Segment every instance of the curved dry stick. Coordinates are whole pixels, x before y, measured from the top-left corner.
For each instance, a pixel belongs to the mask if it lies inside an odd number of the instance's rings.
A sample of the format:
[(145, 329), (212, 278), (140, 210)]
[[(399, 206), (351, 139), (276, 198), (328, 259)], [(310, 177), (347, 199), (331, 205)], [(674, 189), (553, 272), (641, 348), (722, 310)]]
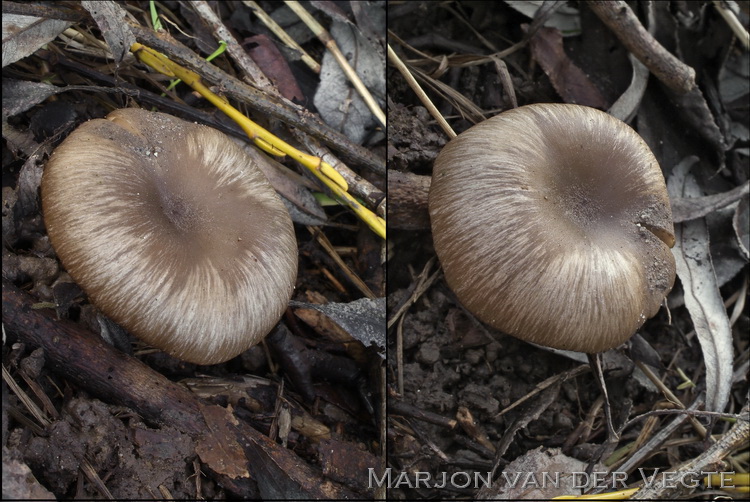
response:
[(681, 61), (667, 50), (645, 29), (629, 6), (623, 1), (608, 1), (593, 1), (588, 3), (589, 7), (616, 36), (630, 52), (634, 54), (656, 77), (676, 93), (684, 94), (695, 88), (695, 70)]

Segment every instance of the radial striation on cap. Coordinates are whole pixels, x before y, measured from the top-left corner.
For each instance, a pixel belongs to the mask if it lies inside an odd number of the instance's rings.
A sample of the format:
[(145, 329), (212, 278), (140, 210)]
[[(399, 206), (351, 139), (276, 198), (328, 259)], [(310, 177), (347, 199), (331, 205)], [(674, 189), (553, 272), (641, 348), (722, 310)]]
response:
[(489, 325), (527, 341), (551, 347), (593, 353), (616, 347), (631, 337), (646, 320), (656, 314), (675, 280), (675, 264), (670, 248), (674, 243), (672, 217), (664, 179), (655, 157), (641, 137), (626, 124), (598, 110), (578, 105), (534, 104), (511, 110), (478, 124), (450, 141), (435, 160), (429, 199), (429, 208), (435, 248), (450, 287), (469, 310)]
[(281, 317), (292, 294), (297, 273), (297, 248), (291, 218), (282, 202), (254, 162), (226, 136), (215, 130), (164, 114), (134, 109), (123, 109), (81, 125), (53, 153), (42, 177), (43, 213), (50, 240), (65, 268), (97, 307), (136, 336), (178, 358), (201, 365), (227, 361), (261, 340)]

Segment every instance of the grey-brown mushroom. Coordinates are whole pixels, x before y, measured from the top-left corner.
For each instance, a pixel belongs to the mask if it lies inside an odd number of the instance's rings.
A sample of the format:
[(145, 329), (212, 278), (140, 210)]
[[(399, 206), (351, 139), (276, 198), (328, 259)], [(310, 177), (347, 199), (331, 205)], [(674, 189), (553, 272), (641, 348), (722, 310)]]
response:
[(545, 346), (594, 353), (621, 345), (658, 311), (675, 278), (675, 262), (670, 250), (674, 243), (673, 223), (666, 187), (658, 162), (643, 139), (631, 127), (599, 110), (578, 105), (534, 104), (507, 111), (475, 126), (450, 141), (436, 159), (428, 202), (435, 246), (447, 283), (463, 304), (480, 319), (498, 329), (522, 339)]
[(297, 269), (297, 247), (292, 223), (286, 208), (257, 166), (240, 148), (220, 132), (164, 114), (124, 108), (79, 126), (54, 152), (45, 169), (42, 182), (43, 213), (50, 240), (65, 268), (99, 309), (141, 339), (181, 359), (198, 364), (212, 364), (227, 361), (261, 340), (281, 317), (293, 292)]

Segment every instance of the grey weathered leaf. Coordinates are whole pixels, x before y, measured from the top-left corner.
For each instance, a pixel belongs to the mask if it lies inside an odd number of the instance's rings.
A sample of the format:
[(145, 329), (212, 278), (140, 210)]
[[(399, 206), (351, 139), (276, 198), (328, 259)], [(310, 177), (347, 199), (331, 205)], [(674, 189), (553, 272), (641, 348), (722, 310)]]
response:
[(51, 96), (66, 90), (57, 86), (41, 82), (35, 82), (5, 78), (2, 80), (2, 118), (6, 119), (23, 112), (44, 101)]
[[(555, 497), (580, 493), (582, 486), (587, 484), (585, 476), (587, 464), (579, 460), (566, 455), (558, 448), (539, 447), (521, 455), (507, 465), (496, 481), (489, 486), (482, 486), (476, 496), (476, 500), (549, 500)], [(600, 464), (596, 465), (595, 472), (602, 472), (606, 469)]]
[(649, 74), (648, 68), (642, 63), (630, 52), (629, 57), (632, 68), (632, 73), (631, 82), (628, 88), (608, 110), (609, 114), (625, 122), (629, 122), (634, 116), (640, 106), (647, 85)]
[(314, 0), (310, 2), (312, 6), (324, 13), (330, 17), (334, 20), (338, 22), (347, 23), (351, 23), (346, 14), (342, 9), (333, 2), (325, 1), (314, 1)]
[(747, 193), (741, 199), (736, 209), (733, 221), (733, 225), (736, 235), (739, 247), (745, 259), (750, 259), (750, 224), (749, 220), (750, 208), (750, 198)]
[(68, 85), (60, 87), (41, 82), (36, 82), (4, 78), (2, 82), (2, 119), (6, 119), (24, 112), (45, 101), (51, 96), (61, 93), (77, 90), (101, 92), (113, 92), (113, 88), (107, 87), (80, 85)]
[(728, 104), (734, 101), (746, 100), (750, 92), (750, 61), (745, 51), (736, 50), (734, 51), (729, 51), (718, 73), (718, 88), (722, 103)]
[[(719, 290), (709, 250), (709, 235), (705, 219), (701, 218), (675, 224), (675, 234), (676, 242), (673, 252), (675, 257), (677, 273), (683, 286), (686, 306), (690, 315), (702, 349), (706, 371), (706, 410), (722, 412), (727, 403), (732, 382), (733, 354), (730, 323)], [(694, 157), (689, 157), (676, 165), (668, 182), (669, 198), (686, 197), (701, 197), (701, 192), (694, 177), (689, 174), (690, 167), (698, 160)]]
[[(325, 53), (321, 67), (320, 84), (314, 97), (314, 103), (324, 121), (342, 132), (354, 142), (361, 145), (368, 133), (377, 123), (370, 110), (351, 84), (330, 52)], [(334, 21), (330, 31), (342, 53), (346, 55), (349, 63), (359, 76), (364, 84), (381, 106), (384, 104), (385, 88), (384, 62), (377, 51), (354, 25)]]
[(70, 21), (54, 19), (45, 19), (34, 16), (10, 14), (2, 16), (2, 68), (32, 54), (43, 45), (51, 41), (72, 24)]
[(372, 299), (364, 298), (348, 303), (310, 304), (305, 302), (291, 301), (290, 306), (298, 308), (308, 308), (320, 311), (349, 333), (353, 337), (363, 343), (366, 347), (375, 344), (379, 349), (380, 356), (384, 358), (386, 317), (385, 298)]
[(746, 183), (731, 190), (722, 193), (705, 196), (694, 197), (677, 197), (670, 200), (673, 215), (673, 219), (675, 223), (694, 219), (702, 217), (716, 210), (729, 205), (737, 201), (742, 197), (748, 194), (750, 187), (750, 183)]
[[(544, 26), (559, 29), (563, 36), (574, 36), (581, 33), (581, 17), (580, 12), (577, 8), (564, 4), (557, 8), (553, 14), (544, 22)], [(543, 6), (544, 2), (540, 0), (528, 1), (530, 0), (519, 1), (505, 0), (507, 4), (514, 9), (530, 18), (534, 18), (538, 10)]]
[[(718, 287), (721, 288), (736, 276), (747, 264), (747, 260), (739, 255), (739, 246), (735, 246), (728, 240), (725, 242), (714, 240), (710, 244), (713, 267), (716, 277)], [(668, 300), (668, 305), (670, 309), (678, 308), (684, 305), (684, 296), (681, 288), (676, 286), (669, 295)], [(709, 229), (713, 228), (709, 223)]]
[(94, 20), (97, 24), (114, 57), (115, 61), (119, 63), (125, 56), (128, 52), (131, 46), (136, 40), (127, 22), (125, 21), (126, 13), (122, 6), (113, 1), (103, 1), (99, 0), (95, 1), (83, 0), (80, 5), (89, 12)]
[(350, 4), (357, 26), (362, 34), (368, 39), (370, 43), (378, 52), (381, 59), (385, 62), (385, 56), (384, 52), (386, 32), (382, 29), (386, 24), (386, 13), (384, 9), (378, 8), (373, 8), (372, 2), (352, 2)]

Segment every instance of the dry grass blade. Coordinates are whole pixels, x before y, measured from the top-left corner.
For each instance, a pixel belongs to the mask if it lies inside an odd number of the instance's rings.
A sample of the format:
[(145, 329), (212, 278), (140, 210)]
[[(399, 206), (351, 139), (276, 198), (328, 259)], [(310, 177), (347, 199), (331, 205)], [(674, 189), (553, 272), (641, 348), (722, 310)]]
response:
[(741, 42), (746, 49), (750, 49), (750, 34), (738, 19), (736, 14), (725, 4), (727, 3), (718, 0), (714, 0), (713, 3), (715, 7), (727, 23), (735, 35)]
[(412, 293), (409, 297), (397, 310), (388, 321), (387, 328), (392, 327), (395, 322), (402, 318), (410, 306), (414, 304), (432, 285), (438, 276), (440, 271), (439, 267), (435, 272), (430, 272), (436, 261), (436, 257), (433, 256), (425, 265), (416, 282)]
[[(679, 479), (697, 472), (716, 472), (715, 466), (732, 452), (738, 448), (746, 447), (750, 438), (750, 422), (745, 418), (739, 418), (728, 432), (701, 454), (687, 462), (673, 472), (673, 476), (669, 479)], [(666, 479), (660, 479), (655, 482), (642, 488), (635, 496), (635, 500), (672, 499), (679, 495), (680, 488), (685, 488), (680, 483), (672, 484)], [(747, 417), (750, 413), (750, 399), (746, 398), (745, 404), (740, 412), (738, 417)]]
[[(494, 58), (505, 58), (523, 47), (528, 43), (526, 38), (520, 41), (508, 48), (498, 52), (488, 55), (463, 54), (447, 56), (448, 67), (469, 67), (482, 65), (493, 62)], [(440, 58), (429, 55), (411, 46), (391, 31), (389, 31), (389, 37), (396, 41), (403, 47), (413, 52), (426, 60), (436, 63), (440, 63)]]
[(576, 377), (591, 370), (591, 366), (587, 364), (583, 364), (571, 370), (558, 374), (552, 376), (540, 383), (530, 392), (517, 400), (499, 412), (494, 418), (498, 418), (522, 404), (542, 391), (554, 385), (559, 384)]
[(464, 118), (475, 124), (483, 121), (486, 119), (484, 111), (460, 93), (448, 85), (431, 77), (426, 73), (414, 67), (412, 70), (416, 76), (453, 105)]
[(480, 40), (485, 47), (494, 52), (497, 52), (497, 47), (473, 26), (475, 25), (469, 21), (465, 16), (460, 13), (455, 9), (449, 5), (446, 5), (445, 8), (454, 15), (457, 20), (458, 20)]
[(335, 250), (333, 246), (325, 235), (317, 228), (308, 226), (309, 232), (314, 235), (323, 248), (328, 252), (331, 257), (352, 282), (360, 291), (364, 296), (370, 299), (375, 299), (376, 296), (358, 275), (352, 271)]
[(406, 65), (393, 50), (389, 44), (387, 48), (388, 52), (388, 58), (404, 77), (409, 85), (426, 108), (446, 134), (452, 139), (456, 134), (423, 90)]
[(435, 272), (430, 273), (436, 261), (436, 257), (433, 256), (425, 265), (417, 280), (414, 285), (414, 289), (409, 297), (396, 311), (387, 324), (387, 329), (390, 329), (394, 323), (398, 322), (396, 337), (397, 336), (396, 360), (397, 366), (397, 387), (400, 395), (403, 395), (404, 390), (403, 369), (403, 324), (405, 317), (404, 315), (410, 306), (414, 304), (421, 295), (430, 288), (439, 275), (440, 271), (439, 267)]
[[(682, 402), (661, 380), (658, 376), (654, 374), (650, 367), (640, 362), (636, 362), (636, 364), (651, 381), (662, 393), (667, 399), (681, 409), (686, 409), (685, 405)], [(692, 426), (699, 436), (705, 438), (707, 434), (706, 428), (694, 417), (690, 417)]]
[(506, 64), (502, 59), (495, 56), (491, 56), (496, 68), (500, 81), (507, 96), (510, 101), (512, 108), (517, 108), (518, 104), (514, 88), (511, 77)]
[[(642, 447), (635, 449), (627, 460), (617, 467), (617, 471), (630, 473), (634, 470), (646, 460), (651, 457), (654, 453), (679, 427), (683, 422), (689, 418), (694, 418), (687, 414), (676, 416), (668, 425), (662, 425), (650, 439), (644, 443)], [(702, 400), (697, 400), (686, 410), (693, 411), (703, 404)]]
[(320, 40), (332, 54), (367, 105), (375, 117), (382, 126), (386, 128), (386, 118), (376, 101), (338, 47), (335, 41), (327, 31), (296, 1), (287, 1), (287, 6), (292, 9)]
[(24, 391), (20, 387), (12, 377), (6, 368), (3, 365), (2, 370), (3, 379), (11, 390), (19, 399), (34, 417), (37, 421), (40, 424), (45, 428), (49, 426), (51, 422), (47, 418), (45, 414), (37, 405), (31, 397)]
[(115, 498), (104, 483), (92, 465), (86, 458), (81, 461), (81, 470), (86, 478), (93, 484), (101, 496), (109, 500), (115, 500)]
[(321, 69), (320, 64), (316, 61), (293, 39), (287, 34), (285, 30), (274, 21), (255, 1), (246, 0), (242, 3), (250, 8), (254, 13), (264, 24), (270, 30), (288, 47), (300, 53), (301, 60), (315, 73), (320, 73)]

